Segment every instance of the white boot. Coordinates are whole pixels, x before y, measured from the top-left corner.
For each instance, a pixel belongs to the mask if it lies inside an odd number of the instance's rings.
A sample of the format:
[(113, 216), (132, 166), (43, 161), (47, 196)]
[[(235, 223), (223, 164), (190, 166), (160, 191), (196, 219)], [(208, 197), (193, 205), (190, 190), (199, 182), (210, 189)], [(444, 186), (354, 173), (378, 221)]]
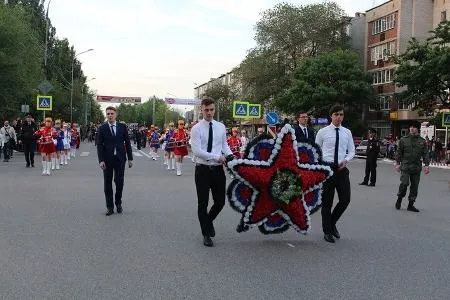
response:
[(68, 155), (66, 154), (64, 154), (64, 164), (67, 165), (68, 165)]
[(42, 166), (43, 170), (42, 175), (46, 175), (46, 171), (47, 165), (45, 160), (42, 160)]
[(52, 163), (50, 160), (50, 162), (46, 162), (47, 166), (46, 171), (46, 175), (50, 176), (51, 175), (51, 171)]
[(64, 166), (64, 154), (62, 154), (64, 153), (60, 154), (60, 159), (59, 159), (61, 167), (63, 164)]
[(157, 156), (156, 152), (153, 152), (153, 160), (157, 161), (155, 160), (157, 160)]
[(164, 159), (164, 165), (167, 165), (168, 163), (168, 159), (166, 156)]
[(67, 159), (70, 160), (71, 158), (71, 150), (68, 150), (67, 154), (66, 155)]
[(171, 158), (172, 165), (171, 163), (172, 166), (171, 169), (174, 170), (175, 170), (175, 158)]
[(55, 170), (56, 158), (52, 157), (54, 158), (51, 158), (51, 169), (54, 170)]
[(56, 168), (56, 170), (60, 170), (60, 158), (55, 158), (56, 162), (55, 166)]
[(182, 163), (178, 162), (176, 162), (177, 173), (176, 171), (177, 176), (181, 176), (182, 175), (181, 170)]

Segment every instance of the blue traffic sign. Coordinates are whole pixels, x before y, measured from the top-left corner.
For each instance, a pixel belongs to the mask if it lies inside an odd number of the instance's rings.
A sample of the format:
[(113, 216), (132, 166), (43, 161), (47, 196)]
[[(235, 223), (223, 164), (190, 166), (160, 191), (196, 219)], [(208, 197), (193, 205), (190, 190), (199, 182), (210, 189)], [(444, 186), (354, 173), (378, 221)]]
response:
[(251, 103), (249, 104), (249, 108), (248, 117), (251, 118), (261, 118), (261, 104), (251, 104)]
[(266, 114), (266, 118), (265, 118), (268, 125), (274, 125), (279, 123), (279, 116), (274, 112), (270, 112)]
[(51, 111), (52, 109), (52, 96), (46, 96), (38, 95), (37, 98), (37, 110)]
[(233, 102), (233, 118), (247, 118), (248, 116), (249, 104), (248, 102), (240, 101), (237, 101)]

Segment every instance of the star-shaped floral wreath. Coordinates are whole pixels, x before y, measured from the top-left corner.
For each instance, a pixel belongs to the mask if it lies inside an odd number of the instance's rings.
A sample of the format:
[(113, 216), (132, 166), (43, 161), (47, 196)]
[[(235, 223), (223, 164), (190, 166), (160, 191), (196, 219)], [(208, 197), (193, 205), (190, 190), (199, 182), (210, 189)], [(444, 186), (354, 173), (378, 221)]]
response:
[(300, 233), (307, 233), (310, 227), (310, 215), (320, 207), (321, 201), (321, 190), (323, 182), (329, 178), (333, 173), (330, 167), (321, 162), (321, 152), (318, 146), (302, 142), (297, 143), (294, 129), (287, 123), (274, 140), (268, 135), (256, 138), (247, 148), (243, 158), (230, 161), (227, 165), (235, 179), (229, 185), (227, 193), (230, 204), (234, 209), (242, 214), (241, 221), (237, 228), (238, 232), (246, 231), (251, 227), (257, 226), (262, 233), (267, 234), (280, 233), (286, 231), (291, 226)]

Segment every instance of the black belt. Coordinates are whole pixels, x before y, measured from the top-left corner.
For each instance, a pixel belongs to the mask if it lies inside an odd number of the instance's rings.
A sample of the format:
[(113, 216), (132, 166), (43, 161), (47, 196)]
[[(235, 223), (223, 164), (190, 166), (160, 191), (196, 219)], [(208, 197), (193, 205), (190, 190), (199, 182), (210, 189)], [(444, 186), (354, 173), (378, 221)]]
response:
[(212, 170), (222, 168), (224, 167), (221, 165), (209, 165), (201, 164), (198, 163), (197, 162), (196, 167), (201, 168)]

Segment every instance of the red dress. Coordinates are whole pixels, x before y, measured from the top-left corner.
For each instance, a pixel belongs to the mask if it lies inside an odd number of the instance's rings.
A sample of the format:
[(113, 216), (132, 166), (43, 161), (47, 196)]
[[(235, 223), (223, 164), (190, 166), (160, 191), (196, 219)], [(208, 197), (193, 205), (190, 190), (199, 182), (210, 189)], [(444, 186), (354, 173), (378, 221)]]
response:
[(57, 134), (55, 130), (53, 128), (49, 127), (44, 127), (35, 133), (35, 136), (39, 138), (39, 149), (41, 153), (43, 153), (50, 154), (55, 152), (55, 145), (53, 139), (57, 138)]
[(185, 156), (189, 153), (188, 152), (187, 146), (188, 136), (185, 130), (183, 129), (178, 129), (174, 131), (173, 138), (175, 146), (174, 149), (174, 155), (177, 156)]
[(235, 157), (240, 158), (240, 150), (242, 146), (242, 143), (239, 137), (230, 136), (227, 140), (228, 146), (229, 144), (230, 149)]

